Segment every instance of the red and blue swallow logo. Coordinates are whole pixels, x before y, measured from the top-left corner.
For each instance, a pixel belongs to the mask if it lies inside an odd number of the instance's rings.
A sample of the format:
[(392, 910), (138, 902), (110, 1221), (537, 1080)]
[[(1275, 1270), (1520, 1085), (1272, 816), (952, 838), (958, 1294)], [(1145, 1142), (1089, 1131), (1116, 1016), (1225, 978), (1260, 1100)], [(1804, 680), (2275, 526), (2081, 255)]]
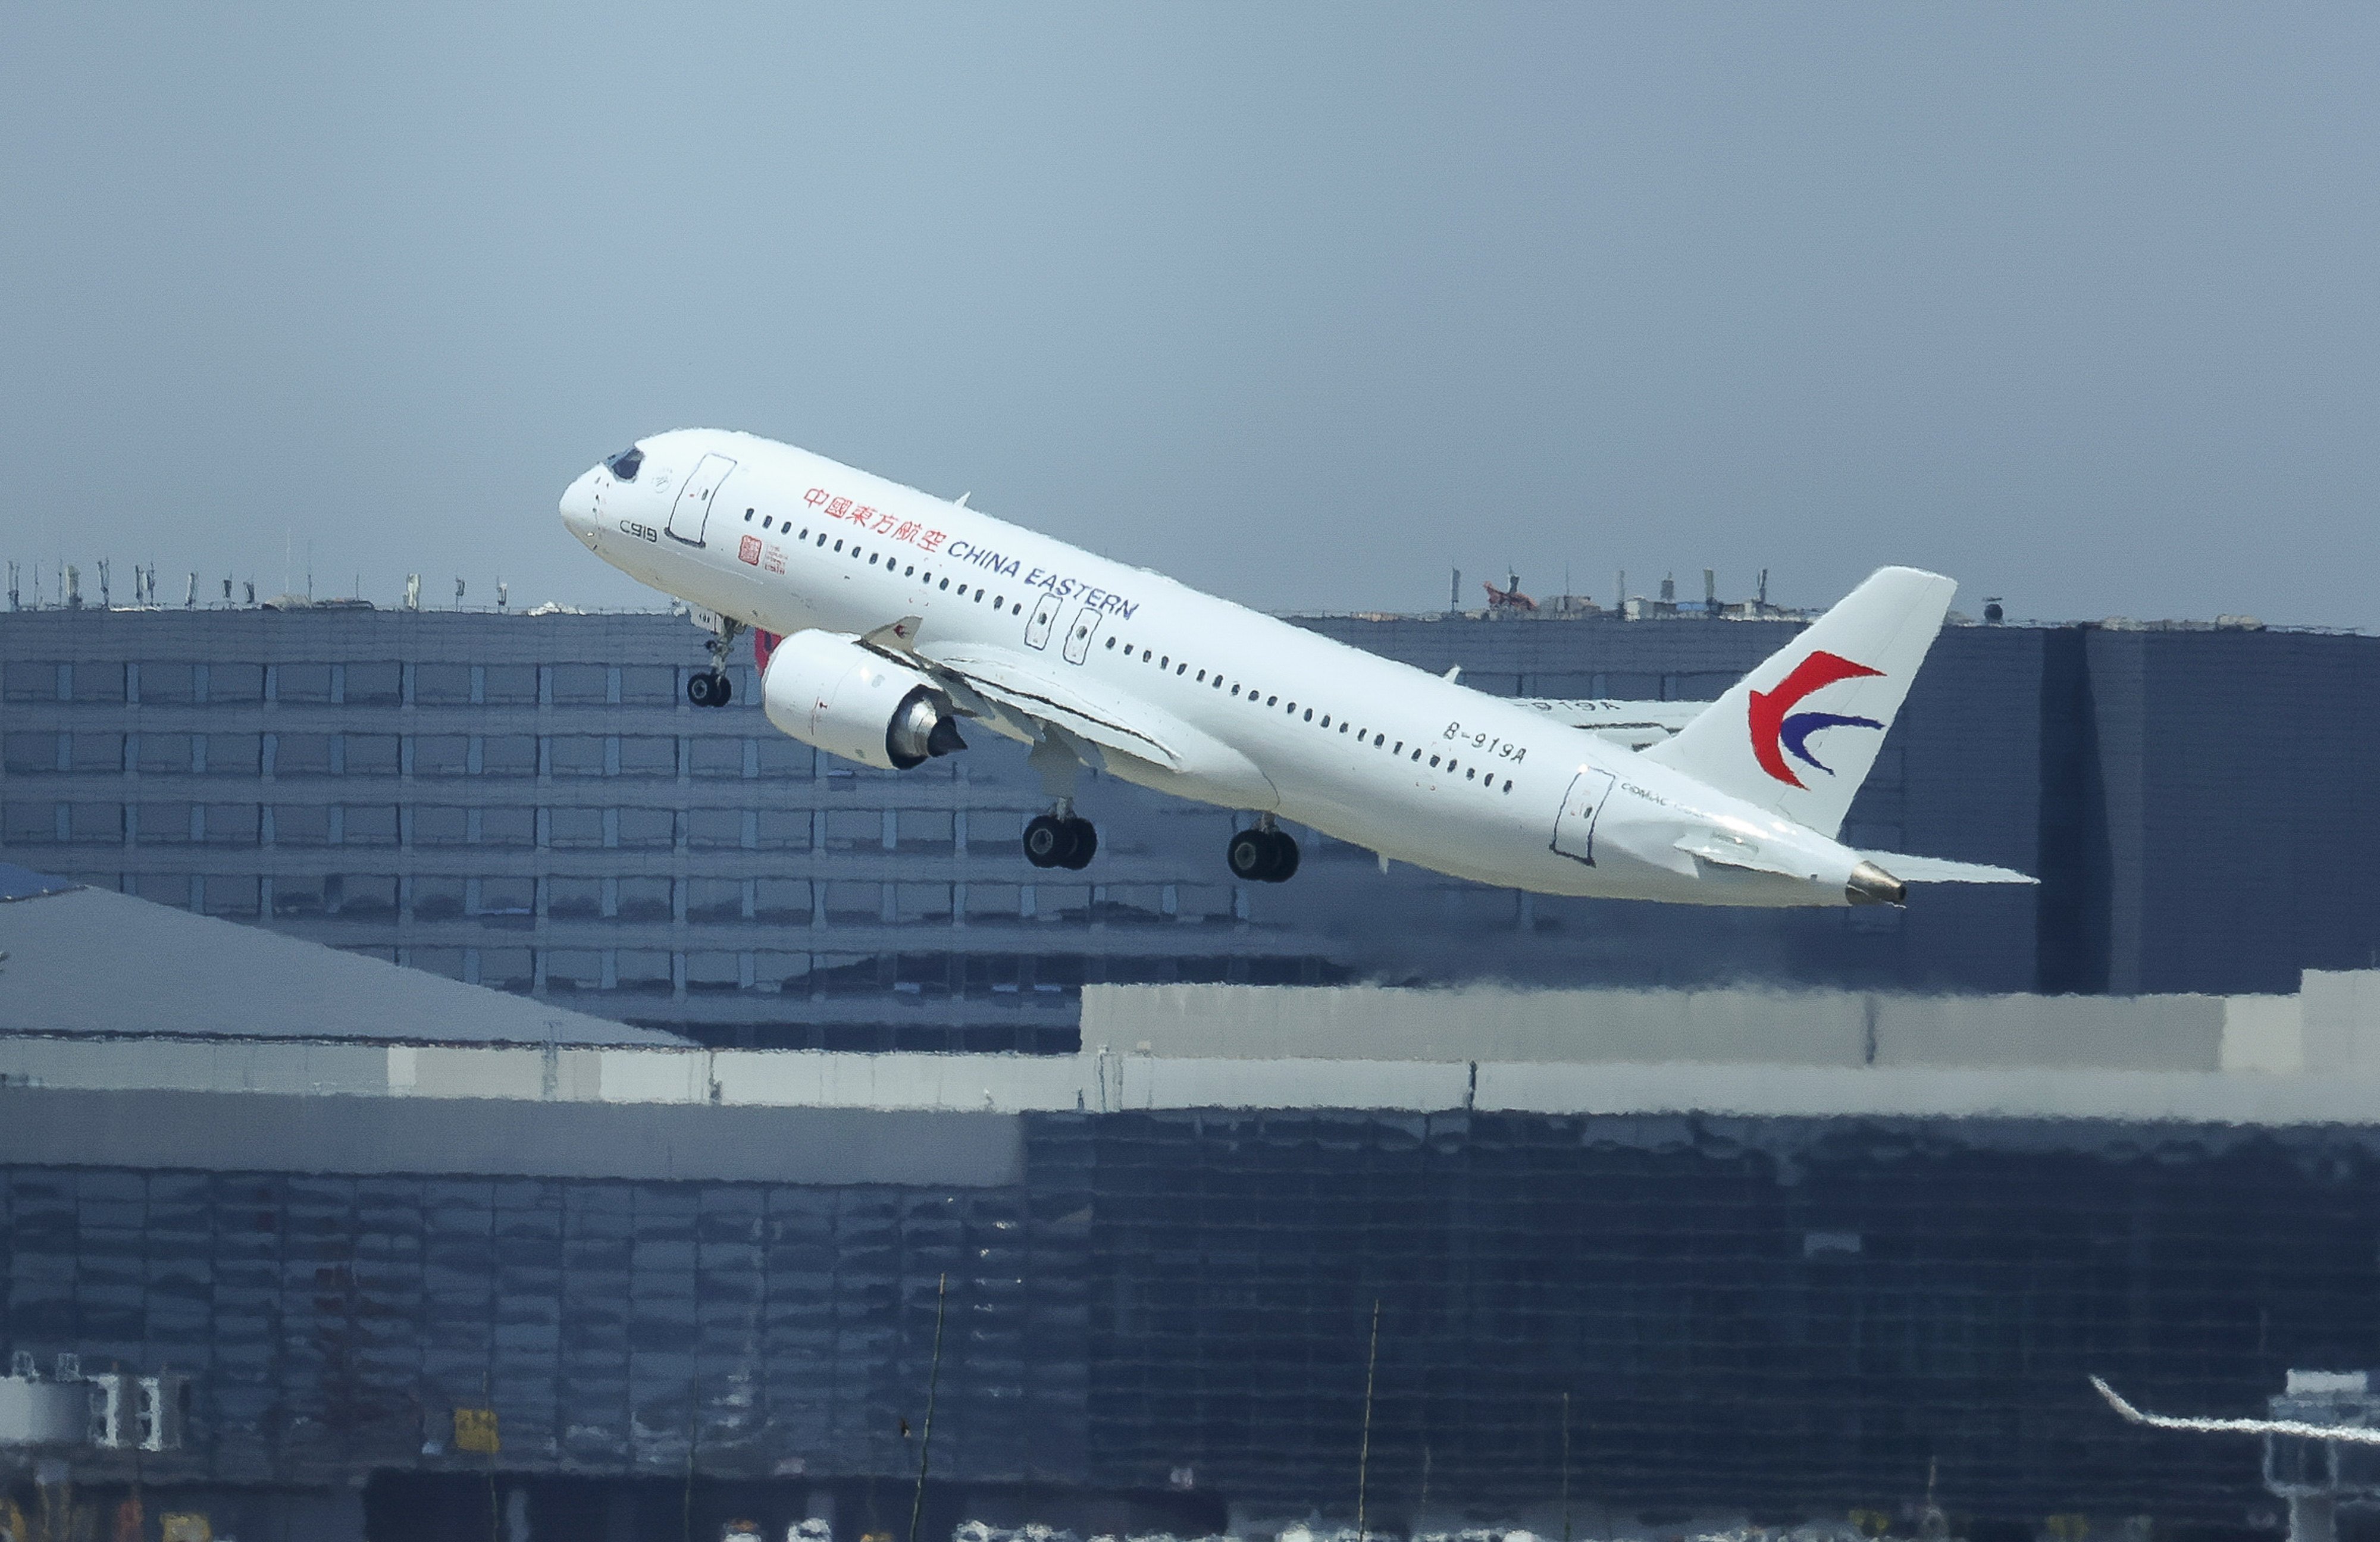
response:
[(1771, 692), (1751, 691), (1748, 715), (1753, 749), (1761, 768), (1774, 779), (1798, 789), (1806, 786), (1785, 759), (1787, 754), (1829, 775), (1835, 774), (1809, 751), (1807, 741), (1815, 733), (1831, 727), (1854, 726), (1882, 730), (1885, 724), (1874, 719), (1814, 711), (1787, 714), (1803, 698), (1827, 686), (1849, 679), (1880, 675), (1882, 672), (1819, 650), (1803, 658)]

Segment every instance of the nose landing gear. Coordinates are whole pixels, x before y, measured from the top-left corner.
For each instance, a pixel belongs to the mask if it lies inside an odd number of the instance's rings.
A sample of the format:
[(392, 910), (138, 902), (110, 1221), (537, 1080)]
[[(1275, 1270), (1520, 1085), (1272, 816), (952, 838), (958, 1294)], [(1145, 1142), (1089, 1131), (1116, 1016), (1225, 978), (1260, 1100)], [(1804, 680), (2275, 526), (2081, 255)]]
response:
[(1023, 842), (1026, 860), (1038, 868), (1062, 868), (1078, 870), (1087, 866), (1098, 849), (1098, 834), (1092, 822), (1074, 815), (1070, 806), (1062, 803), (1057, 811), (1034, 818), (1025, 828)]
[(1257, 827), (1234, 832), (1226, 848), (1227, 864), (1234, 876), (1245, 881), (1284, 882), (1298, 870), (1301, 851), (1294, 839), (1274, 826), (1268, 818)]
[(722, 617), (719, 625), (713, 629), (706, 645), (710, 662), (709, 671), (689, 675), (686, 689), (688, 701), (697, 708), (723, 708), (733, 700), (733, 682), (725, 668), (727, 654), (735, 640), (746, 628), (742, 622)]

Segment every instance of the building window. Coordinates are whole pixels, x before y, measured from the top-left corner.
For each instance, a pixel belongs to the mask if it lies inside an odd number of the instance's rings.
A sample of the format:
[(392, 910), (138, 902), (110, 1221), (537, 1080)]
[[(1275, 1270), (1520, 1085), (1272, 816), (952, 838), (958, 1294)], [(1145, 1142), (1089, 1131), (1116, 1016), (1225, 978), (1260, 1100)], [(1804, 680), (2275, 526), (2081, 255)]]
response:
[(345, 664), (343, 699), (346, 705), (398, 705), (402, 698), (402, 666), (395, 662), (367, 662)]
[(625, 877), (617, 880), (616, 915), (621, 920), (643, 922), (668, 922), (674, 918), (672, 880), (666, 877)]
[(602, 810), (594, 808), (554, 807), (548, 811), (550, 844), (554, 847), (601, 847), (603, 844), (603, 824)]
[(49, 800), (30, 801), (10, 799), (0, 813), (0, 845), (16, 846), (53, 844), (57, 839), (59, 805)]
[(468, 843), (468, 810), (461, 807), (418, 806), (413, 810), (411, 842), (418, 846), (459, 846)]
[(550, 667), (552, 698), (554, 703), (571, 705), (604, 704), (609, 697), (609, 667), (601, 664), (556, 664)]
[(806, 879), (764, 879), (757, 880), (755, 888), (755, 920), (778, 925), (808, 925), (813, 915), (812, 884)]
[(190, 771), (192, 759), (192, 740), (189, 735), (144, 733), (136, 736), (138, 747), (134, 757), (134, 768), (143, 775), (186, 774)]
[(415, 701), (418, 706), (443, 706), (468, 705), (472, 698), (472, 666), (467, 663), (425, 663), (415, 665)]
[(536, 737), (529, 735), (491, 735), (483, 738), (480, 745), (480, 775), (494, 777), (528, 778), (538, 773), (538, 747)]
[(674, 737), (645, 735), (622, 735), (618, 741), (618, 767), (620, 775), (661, 778), (674, 777), (677, 773), (677, 741)]
[(253, 734), (211, 734), (205, 736), (205, 771), (210, 775), (254, 778), (261, 773), (261, 736)]
[(206, 875), (200, 884), (201, 906), (205, 914), (236, 918), (253, 918), (259, 915), (260, 882), (255, 875)]
[(211, 804), (205, 807), (202, 823), (204, 842), (212, 845), (255, 846), (259, 842), (260, 807), (249, 804)]
[(52, 773), (58, 770), (61, 736), (54, 733), (19, 733), (0, 735), (0, 762), (8, 773), (21, 775)]
[(603, 882), (599, 877), (555, 877), (548, 880), (547, 914), (551, 920), (595, 920), (603, 917)]
[(79, 803), (70, 806), (69, 838), (77, 844), (121, 844), (124, 835), (124, 819), (122, 804), (110, 803)]
[[(274, 666), (274, 698), (280, 704), (326, 704), (331, 698), (332, 667), (326, 663), (285, 663)], [(149, 683), (150, 671), (155, 666), (144, 665), (142, 672), (142, 693), (144, 701), (152, 699)]]
[(808, 809), (783, 809), (763, 808), (755, 817), (756, 844), (761, 850), (806, 851), (811, 847), (812, 814)]
[(698, 778), (740, 779), (743, 774), (745, 757), (745, 741), (740, 738), (724, 738), (695, 737), (688, 741), (688, 769), (691, 775)]
[(333, 912), (345, 918), (375, 920), (394, 918), (396, 913), (397, 880), (393, 874), (348, 874), (333, 878), (329, 884), (337, 891), (332, 900)]
[(464, 914), (466, 883), (464, 878), (449, 875), (420, 875), (414, 878), (411, 908), (416, 920), (450, 920), (461, 918)]
[(460, 777), (467, 773), (468, 766), (469, 739), (462, 735), (419, 735), (414, 740), (412, 771), (416, 777)]
[(691, 923), (710, 925), (737, 923), (742, 919), (744, 885), (741, 880), (706, 878), (689, 879), (686, 918)]
[(605, 738), (599, 735), (552, 735), (547, 742), (549, 770), (554, 777), (591, 777), (603, 775), (605, 767)]
[(53, 701), (57, 700), (60, 665), (55, 662), (11, 660), (0, 667), (0, 697), (10, 702)]
[(677, 673), (674, 667), (668, 665), (632, 664), (620, 666), (620, 699), (623, 704), (671, 705), (675, 703), (678, 692)]
[(393, 845), (396, 844), (398, 833), (398, 812), (395, 806), (386, 805), (351, 806), (343, 806), (341, 816), (341, 841), (346, 845)]
[(482, 696), (487, 704), (533, 705), (538, 699), (537, 668), (533, 665), (491, 664), (482, 667)]
[(670, 952), (622, 949), (614, 956), (614, 989), (624, 991), (653, 995), (667, 995), (673, 990), (673, 958)]
[(525, 877), (482, 877), (477, 880), (477, 899), (472, 904), (472, 914), (500, 924), (506, 921), (526, 925), (533, 918), (535, 908), (535, 880)]
[(563, 993), (601, 990), (601, 956), (600, 953), (587, 950), (549, 950), (544, 956), (545, 985), (549, 992)]
[(345, 773), (349, 776), (396, 776), (400, 768), (400, 747), (398, 736), (391, 735), (344, 735)]
[(273, 775), (277, 778), (329, 775), (332, 770), (333, 736), (320, 734), (280, 734), (275, 735), (273, 759)]
[(326, 807), (279, 805), (273, 808), (273, 843), (279, 846), (315, 846), (327, 844), (330, 834), (330, 814)]
[(618, 845), (624, 847), (670, 849), (674, 844), (674, 811), (667, 808), (623, 808), (618, 811)]
[(529, 847), (536, 844), (536, 809), (528, 807), (490, 807), (480, 810), (480, 832), (479, 844), (490, 846), (511, 847)]
[(193, 806), (186, 802), (144, 802), (137, 807), (138, 844), (141, 845), (188, 844), (192, 839)]
[(121, 775), (125, 768), (125, 736), (119, 734), (77, 732), (68, 736), (71, 770), (76, 773), (90, 774)]
[[(214, 662), (207, 667), (206, 698), (209, 703), (230, 704), (257, 703), (263, 700), (264, 669), (261, 664)], [(143, 698), (147, 697), (147, 671), (144, 665), (141, 683)]]
[(709, 850), (741, 848), (746, 814), (740, 809), (697, 809), (687, 810), (687, 844), (690, 848)]

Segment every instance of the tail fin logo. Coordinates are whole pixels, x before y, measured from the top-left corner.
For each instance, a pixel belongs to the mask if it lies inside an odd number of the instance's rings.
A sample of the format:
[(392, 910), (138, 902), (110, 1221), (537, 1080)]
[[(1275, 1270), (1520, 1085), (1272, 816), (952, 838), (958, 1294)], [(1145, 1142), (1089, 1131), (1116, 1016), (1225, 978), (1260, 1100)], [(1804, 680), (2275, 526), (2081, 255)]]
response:
[(1799, 789), (1806, 786), (1785, 759), (1787, 753), (1815, 770), (1835, 774), (1808, 750), (1808, 739), (1828, 727), (1853, 726), (1881, 730), (1886, 726), (1876, 720), (1816, 711), (1788, 714), (1794, 706), (1816, 691), (1845, 680), (1880, 675), (1882, 672), (1850, 661), (1831, 652), (1817, 650), (1803, 659), (1771, 692), (1750, 691), (1748, 715), (1753, 750), (1761, 768), (1775, 780)]

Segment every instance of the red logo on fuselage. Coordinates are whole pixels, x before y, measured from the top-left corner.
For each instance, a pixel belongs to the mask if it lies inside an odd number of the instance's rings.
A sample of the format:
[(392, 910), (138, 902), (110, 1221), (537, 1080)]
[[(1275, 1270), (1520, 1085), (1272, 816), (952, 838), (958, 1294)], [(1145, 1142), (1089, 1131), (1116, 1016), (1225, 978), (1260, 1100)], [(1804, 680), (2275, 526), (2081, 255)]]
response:
[(758, 537), (746, 535), (741, 538), (739, 545), (739, 559), (747, 565), (759, 565), (761, 558), (762, 544)]
[(1853, 662), (1829, 651), (1818, 650), (1803, 659), (1771, 692), (1751, 691), (1748, 712), (1752, 747), (1758, 763), (1770, 777), (1796, 788), (1806, 787), (1784, 759), (1787, 751), (1811, 767), (1834, 774), (1810, 753), (1806, 742), (1813, 734), (1828, 727), (1852, 726), (1882, 729), (1885, 725), (1876, 720), (1818, 712), (1787, 715), (1791, 709), (1808, 696), (1827, 686), (1849, 679), (1879, 675), (1883, 672)]

